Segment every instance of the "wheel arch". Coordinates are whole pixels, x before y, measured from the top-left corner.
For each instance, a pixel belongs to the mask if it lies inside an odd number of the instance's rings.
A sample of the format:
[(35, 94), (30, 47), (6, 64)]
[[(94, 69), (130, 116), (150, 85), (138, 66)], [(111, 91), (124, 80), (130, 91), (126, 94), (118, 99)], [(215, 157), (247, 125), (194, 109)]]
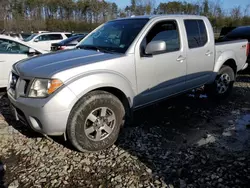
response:
[(127, 97), (125, 93), (119, 89), (115, 87), (100, 87), (90, 91), (89, 93), (95, 91), (99, 90), (104, 91), (105, 91), (112, 94), (118, 98), (122, 103), (125, 109), (125, 111), (130, 113), (131, 106), (132, 102), (130, 97)]
[(106, 73), (103, 73), (99, 74), (94, 74), (83, 77), (69, 84), (67, 87), (76, 95), (76, 100), (72, 101), (70, 107), (71, 111), (78, 102), (85, 96), (89, 93), (98, 90), (105, 91), (110, 93), (117, 97), (122, 103), (128, 116), (131, 116), (132, 114), (133, 98), (134, 100), (135, 93), (132, 88), (132, 85), (127, 80), (120, 76), (115, 74)]
[(214, 72), (219, 72), (219, 71), (223, 65), (225, 65), (231, 67), (234, 71), (235, 75), (237, 72), (237, 63), (236, 65), (237, 60), (233, 51), (227, 51), (225, 52), (224, 52), (220, 55), (215, 63)]
[(234, 59), (229, 59), (226, 61), (225, 62), (222, 66), (228, 66), (232, 68), (234, 72), (235, 76), (237, 73), (237, 67), (236, 63)]

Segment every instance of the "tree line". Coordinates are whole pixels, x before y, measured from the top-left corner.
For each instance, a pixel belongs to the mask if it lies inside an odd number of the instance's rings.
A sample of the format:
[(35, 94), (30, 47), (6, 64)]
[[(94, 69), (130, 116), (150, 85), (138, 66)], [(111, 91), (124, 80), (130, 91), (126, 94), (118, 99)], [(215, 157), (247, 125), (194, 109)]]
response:
[(238, 6), (230, 10), (224, 10), (222, 7), (222, 1), (218, 0), (206, 0), (189, 3), (185, 1), (173, 1), (166, 3), (160, 3), (157, 7), (155, 0), (131, 0), (130, 5), (124, 8), (119, 8), (117, 4), (104, 0), (0, 0), (0, 29), (5, 29), (8, 31), (17, 31), (15, 32), (26, 31), (28, 32), (42, 30), (55, 31), (78, 31), (76, 32), (90, 31), (102, 23), (112, 19), (134, 15), (165, 14), (187, 14), (204, 15), (208, 17), (215, 29), (219, 29), (225, 26), (229, 26), (250, 25), (250, 6), (242, 7)]

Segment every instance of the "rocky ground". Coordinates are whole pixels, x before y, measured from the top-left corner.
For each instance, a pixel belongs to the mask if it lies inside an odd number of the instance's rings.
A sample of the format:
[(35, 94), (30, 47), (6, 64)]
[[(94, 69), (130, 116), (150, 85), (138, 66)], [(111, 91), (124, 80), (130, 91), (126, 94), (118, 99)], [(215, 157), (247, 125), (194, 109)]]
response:
[(99, 153), (86, 154), (75, 151), (60, 138), (45, 138), (33, 132), (19, 123), (15, 122), (9, 108), (7, 97), (0, 93), (0, 187), (9, 187), (13, 188), (22, 187), (63, 187), (67, 188), (88, 187), (113, 187), (117, 188), (130, 187), (191, 187), (249, 187), (250, 179), (250, 160), (249, 156), (250, 134), (250, 75), (242, 74), (238, 78), (233, 95), (228, 100), (218, 103), (208, 99), (198, 91), (172, 99), (136, 112), (135, 119), (135, 127), (125, 127), (122, 131), (118, 141), (113, 147)]

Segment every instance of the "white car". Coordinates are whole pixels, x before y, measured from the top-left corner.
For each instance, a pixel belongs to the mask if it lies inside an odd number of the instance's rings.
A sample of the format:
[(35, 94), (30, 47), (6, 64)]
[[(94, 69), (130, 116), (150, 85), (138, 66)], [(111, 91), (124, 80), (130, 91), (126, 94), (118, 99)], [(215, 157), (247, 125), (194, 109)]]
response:
[(8, 77), (9, 73), (11, 69), (12, 65), (18, 61), (41, 54), (47, 53), (47, 52), (27, 44), (23, 42), (22, 41), (9, 36), (4, 35), (0, 35), (0, 88), (4, 88), (7, 87)]
[(24, 38), (24, 43), (25, 42), (45, 51), (47, 51), (49, 52), (51, 48), (51, 44), (53, 43), (57, 43), (72, 36), (73, 35), (69, 32), (44, 32), (37, 34), (33, 34), (29, 37), (25, 39)]

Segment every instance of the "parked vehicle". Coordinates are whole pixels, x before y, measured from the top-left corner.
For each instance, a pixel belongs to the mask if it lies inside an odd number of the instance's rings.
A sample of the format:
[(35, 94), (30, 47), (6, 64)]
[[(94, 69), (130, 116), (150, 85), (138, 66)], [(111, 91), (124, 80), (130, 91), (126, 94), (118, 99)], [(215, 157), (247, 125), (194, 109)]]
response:
[(18, 61), (22, 60), (26, 58), (45, 53), (45, 52), (41, 50), (26, 44), (18, 39), (13, 38), (13, 37), (2, 35), (0, 35), (0, 88), (2, 88), (7, 87), (8, 81), (9, 72), (11, 71), (12, 65)]
[(45, 51), (50, 51), (51, 45), (52, 43), (56, 43), (68, 38), (73, 34), (64, 32), (65, 33), (59, 32), (51, 32), (45, 33), (47, 32), (42, 32), (38, 34), (33, 34), (29, 37), (23, 40), (26, 42), (31, 45), (41, 49)]
[(134, 110), (204, 85), (210, 96), (219, 99), (224, 99), (230, 94), (238, 71), (246, 68), (246, 50), (247, 40), (242, 40), (230, 42), (223, 42), (215, 45), (213, 29), (208, 19), (202, 16), (172, 15), (164, 15), (160, 16), (143, 16), (119, 19), (108, 22), (100, 26), (93, 31), (77, 45), (76, 49), (49, 54), (19, 62), (14, 65), (8, 88), (8, 94), (16, 119), (29, 124), (34, 130), (46, 135), (63, 135), (80, 151), (99, 151), (111, 146), (117, 139), (120, 129), (132, 116)]
[(221, 30), (220, 34), (218, 39), (220, 40), (221, 39), (227, 34), (231, 31), (237, 27), (223, 27)]
[(51, 51), (56, 51), (60, 50), (71, 49), (75, 48), (75, 46), (87, 35), (80, 34), (82, 35), (73, 35), (73, 36), (62, 41), (58, 43), (52, 43), (51, 46)]
[(23, 40), (31, 35), (32, 34), (26, 33), (3, 33), (4, 35), (12, 37), (19, 40)]
[(247, 53), (248, 55), (247, 62), (250, 63), (250, 26), (240, 26), (242, 27), (238, 27), (234, 29), (223, 37), (223, 38), (218, 41), (230, 41), (242, 39), (247, 39), (248, 41), (248, 49)]

